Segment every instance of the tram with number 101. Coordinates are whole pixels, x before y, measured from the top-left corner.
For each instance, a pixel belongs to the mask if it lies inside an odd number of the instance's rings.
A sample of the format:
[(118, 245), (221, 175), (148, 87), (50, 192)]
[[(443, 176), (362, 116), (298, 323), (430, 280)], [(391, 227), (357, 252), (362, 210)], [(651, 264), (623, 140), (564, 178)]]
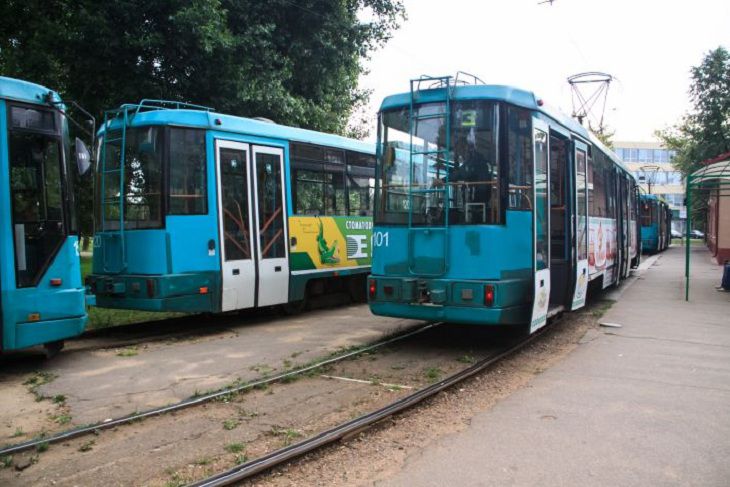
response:
[(136, 105), (125, 105), (107, 113), (99, 135), (96, 184), (93, 271), (87, 281), (100, 307), (161, 311), (220, 312), (281, 304), (289, 312), (302, 309), (310, 296), (337, 291), (350, 293), (355, 299), (365, 300), (366, 275), (369, 271), (374, 187), (374, 145), (342, 137), (279, 125), (272, 122), (219, 114), (208, 108), (175, 102), (144, 100)]
[(639, 261), (637, 181), (616, 156), (577, 122), (548, 107), (532, 93), (511, 87), (464, 83), (456, 77), (412, 79), (410, 92), (389, 96), (383, 101), (379, 113), (372, 274), (367, 284), (371, 310), (379, 315), (470, 324), (529, 325), (532, 332), (544, 325), (550, 315), (583, 307), (588, 291), (619, 283)]
[(85, 172), (91, 160), (84, 144), (77, 138), (76, 148), (72, 151), (65, 108), (58, 94), (40, 85), (0, 76), (0, 215), (0, 353), (37, 345), (44, 345), (51, 353), (61, 348), (63, 340), (80, 334), (84, 329), (87, 318), (79, 261), (78, 232), (72, 186), (74, 165)]

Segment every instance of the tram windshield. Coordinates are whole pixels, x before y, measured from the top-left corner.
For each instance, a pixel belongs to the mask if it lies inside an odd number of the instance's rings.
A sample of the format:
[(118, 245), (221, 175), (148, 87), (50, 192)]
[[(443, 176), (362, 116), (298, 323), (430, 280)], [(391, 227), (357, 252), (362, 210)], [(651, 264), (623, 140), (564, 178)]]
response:
[(438, 225), (446, 225), (447, 211), (449, 224), (482, 224), (497, 223), (499, 219), (499, 182), (497, 150), (497, 109), (495, 103), (481, 100), (453, 102), (451, 109), (450, 133), (446, 133), (446, 119), (442, 114), (447, 110), (444, 103), (423, 104), (414, 108), (413, 133), (411, 138), (409, 106), (381, 112), (379, 177), (377, 222), (389, 224)]
[[(122, 154), (120, 131), (111, 131), (103, 137), (110, 137), (106, 145), (101, 138), (98, 150), (99, 157), (104, 157), (106, 162), (104, 166), (97, 169), (97, 201), (102, 200), (100, 211), (103, 211), (103, 222), (97, 221), (97, 227), (106, 230), (118, 230), (120, 225), (121, 205), (123, 203), (125, 229), (158, 228), (162, 226), (162, 160), (164, 140), (164, 127), (131, 127), (126, 130), (124, 153), (124, 185), (120, 188), (120, 165)], [(97, 219), (102, 216), (97, 213)], [(123, 190), (123, 197), (119, 196)]]
[(64, 151), (68, 149), (68, 143), (62, 144), (65, 138), (61, 138), (63, 118), (54, 111), (33, 107), (10, 105), (10, 126), (8, 140), (13, 229), (15, 244), (16, 286), (21, 287), (35, 286), (63, 241), (67, 231), (69, 208), (64, 192), (67, 182)]

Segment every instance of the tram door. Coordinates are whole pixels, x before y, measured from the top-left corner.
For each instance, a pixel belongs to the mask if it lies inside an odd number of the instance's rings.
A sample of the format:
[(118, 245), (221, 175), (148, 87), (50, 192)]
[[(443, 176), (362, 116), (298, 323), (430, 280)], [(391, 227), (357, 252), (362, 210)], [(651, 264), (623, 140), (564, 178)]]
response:
[(533, 182), (533, 265), (534, 287), (532, 314), (530, 324), (530, 332), (532, 333), (546, 324), (550, 292), (550, 229), (549, 214), (550, 210), (549, 191), (549, 177), (548, 162), (549, 148), (548, 125), (543, 121), (533, 117), (534, 174)]
[(216, 140), (216, 155), (219, 219), (219, 234), (221, 245), (222, 296), (221, 310), (225, 311), (284, 303), (288, 298), (288, 267), (283, 187), (283, 154), (281, 149), (251, 145), (227, 140)]
[(576, 249), (575, 256), (576, 260), (574, 281), (575, 285), (572, 302), (571, 310), (579, 309), (585, 305), (588, 282), (588, 222), (587, 205), (588, 201), (587, 194), (587, 145), (579, 141), (574, 142), (574, 162), (576, 195), (575, 214), (574, 222), (575, 228), (574, 232)]

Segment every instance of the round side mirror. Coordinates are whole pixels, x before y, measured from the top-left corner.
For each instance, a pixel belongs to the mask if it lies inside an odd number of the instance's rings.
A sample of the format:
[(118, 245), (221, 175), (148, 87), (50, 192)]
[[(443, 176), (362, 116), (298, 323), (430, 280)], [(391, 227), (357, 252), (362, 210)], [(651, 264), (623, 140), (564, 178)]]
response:
[(88, 172), (91, 166), (91, 156), (90, 152), (87, 147), (82, 140), (77, 137), (75, 140), (75, 156), (78, 173), (82, 176)]

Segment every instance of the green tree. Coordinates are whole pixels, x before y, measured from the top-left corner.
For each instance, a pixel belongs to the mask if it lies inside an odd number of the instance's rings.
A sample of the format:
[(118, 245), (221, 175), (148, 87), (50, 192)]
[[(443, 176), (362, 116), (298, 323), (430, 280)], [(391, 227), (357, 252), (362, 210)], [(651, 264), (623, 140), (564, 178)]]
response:
[[(689, 92), (693, 108), (677, 125), (656, 133), (665, 146), (676, 151), (673, 164), (685, 177), (701, 167), (704, 161), (715, 157), (730, 150), (730, 53), (722, 46), (707, 53), (699, 66), (691, 68), (691, 83)], [(694, 222), (705, 222), (706, 199), (694, 194), (690, 211)]]
[[(357, 86), (364, 60), (387, 40), (405, 16), (402, 0), (125, 0), (102, 2), (94, 0), (8, 0), (0, 3), (0, 73), (47, 85), (101, 118), (104, 110), (145, 98), (187, 101), (213, 107), (222, 112), (246, 116), (263, 116), (283, 124), (345, 134), (350, 115), (365, 103), (369, 94)], [(91, 194), (89, 182), (79, 184), (80, 206), (89, 208)], [(82, 212), (82, 231), (90, 232), (90, 211)], [(361, 22), (359, 14), (365, 12), (370, 20)]]
[(672, 163), (686, 176), (702, 166), (702, 162), (730, 150), (730, 53), (723, 47), (719, 47), (707, 53), (700, 65), (691, 69), (691, 85), (689, 91), (692, 103), (692, 110), (684, 116), (680, 123), (668, 129), (656, 133), (668, 148), (675, 150), (677, 154)]
[(616, 132), (612, 130), (605, 125), (601, 124), (598, 128), (594, 128), (590, 121), (588, 123), (590, 131), (607, 147), (613, 150), (613, 138)]

